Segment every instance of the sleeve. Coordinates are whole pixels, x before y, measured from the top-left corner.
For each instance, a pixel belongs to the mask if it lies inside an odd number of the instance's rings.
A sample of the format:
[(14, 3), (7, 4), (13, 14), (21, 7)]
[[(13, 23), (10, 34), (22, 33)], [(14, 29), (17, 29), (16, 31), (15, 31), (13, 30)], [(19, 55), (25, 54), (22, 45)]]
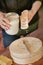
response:
[(2, 8), (1, 4), (1, 0), (0, 3), (0, 11), (2, 10), (1, 6)]
[(6, 11), (5, 2), (4, 4), (3, 0), (0, 0), (0, 11), (5, 12)]

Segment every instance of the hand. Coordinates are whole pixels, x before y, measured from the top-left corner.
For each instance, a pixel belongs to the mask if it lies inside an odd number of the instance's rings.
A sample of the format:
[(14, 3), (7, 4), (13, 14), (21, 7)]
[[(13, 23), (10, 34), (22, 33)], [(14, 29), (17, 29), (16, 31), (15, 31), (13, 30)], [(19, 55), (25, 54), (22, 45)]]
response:
[(24, 20), (25, 23), (25, 20), (28, 20), (28, 10), (24, 10), (21, 14), (20, 19), (23, 23)]
[(30, 23), (30, 22), (33, 17), (33, 11), (31, 10), (25, 10), (21, 13), (20, 20), (22, 21), (29, 20), (26, 22)]
[(5, 16), (5, 13), (0, 12), (0, 26), (5, 30), (9, 29), (10, 26), (9, 21)]
[(27, 29), (29, 27), (28, 22), (28, 10), (24, 10), (21, 14), (20, 19), (21, 25), (21, 29)]

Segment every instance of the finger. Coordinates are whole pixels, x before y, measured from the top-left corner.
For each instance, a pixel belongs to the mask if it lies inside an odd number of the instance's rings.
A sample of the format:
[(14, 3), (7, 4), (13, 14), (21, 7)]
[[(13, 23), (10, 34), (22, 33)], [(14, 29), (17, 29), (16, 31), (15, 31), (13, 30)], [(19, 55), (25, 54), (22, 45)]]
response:
[(10, 27), (10, 23), (8, 19), (4, 18), (3, 17), (3, 22), (9, 27)]
[(8, 30), (9, 28), (2, 24), (1, 23), (1, 26), (4, 30)]
[(28, 10), (25, 10), (21, 13), (26, 17), (28, 16)]
[(2, 21), (7, 24), (9, 27), (10, 25), (10, 23), (8, 19), (4, 17), (0, 17), (0, 20), (4, 20)]
[(5, 29), (5, 28), (8, 29), (9, 29), (9, 25), (8, 27), (1, 19), (0, 22), (0, 26)]
[(25, 10), (21, 13), (24, 14), (22, 13), (27, 13), (28, 11), (29, 10)]
[(8, 25), (10, 21), (6, 18), (3, 18), (4, 22), (5, 21)]
[(9, 28), (10, 26), (6, 23), (4, 21), (0, 20), (0, 24), (2, 24), (7, 27)]

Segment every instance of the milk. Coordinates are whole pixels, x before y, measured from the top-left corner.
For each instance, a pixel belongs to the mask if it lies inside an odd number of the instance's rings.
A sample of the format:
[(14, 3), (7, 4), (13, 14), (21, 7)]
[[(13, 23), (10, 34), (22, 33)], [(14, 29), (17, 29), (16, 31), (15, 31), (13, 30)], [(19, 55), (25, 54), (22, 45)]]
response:
[(6, 17), (10, 20), (10, 25), (11, 25), (9, 29), (5, 31), (7, 32), (6, 33), (10, 35), (14, 35), (18, 33), (19, 29), (19, 15), (16, 13), (9, 13), (5, 15), (7, 16)]

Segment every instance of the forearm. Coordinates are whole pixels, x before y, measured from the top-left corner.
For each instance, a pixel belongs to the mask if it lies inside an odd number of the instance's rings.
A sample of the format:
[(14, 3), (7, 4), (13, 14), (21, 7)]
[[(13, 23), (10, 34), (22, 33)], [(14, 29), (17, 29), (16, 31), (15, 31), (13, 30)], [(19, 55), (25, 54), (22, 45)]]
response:
[(41, 6), (42, 2), (41, 4), (41, 1), (35, 1), (32, 6), (32, 9), (31, 9), (34, 16), (36, 14)]

